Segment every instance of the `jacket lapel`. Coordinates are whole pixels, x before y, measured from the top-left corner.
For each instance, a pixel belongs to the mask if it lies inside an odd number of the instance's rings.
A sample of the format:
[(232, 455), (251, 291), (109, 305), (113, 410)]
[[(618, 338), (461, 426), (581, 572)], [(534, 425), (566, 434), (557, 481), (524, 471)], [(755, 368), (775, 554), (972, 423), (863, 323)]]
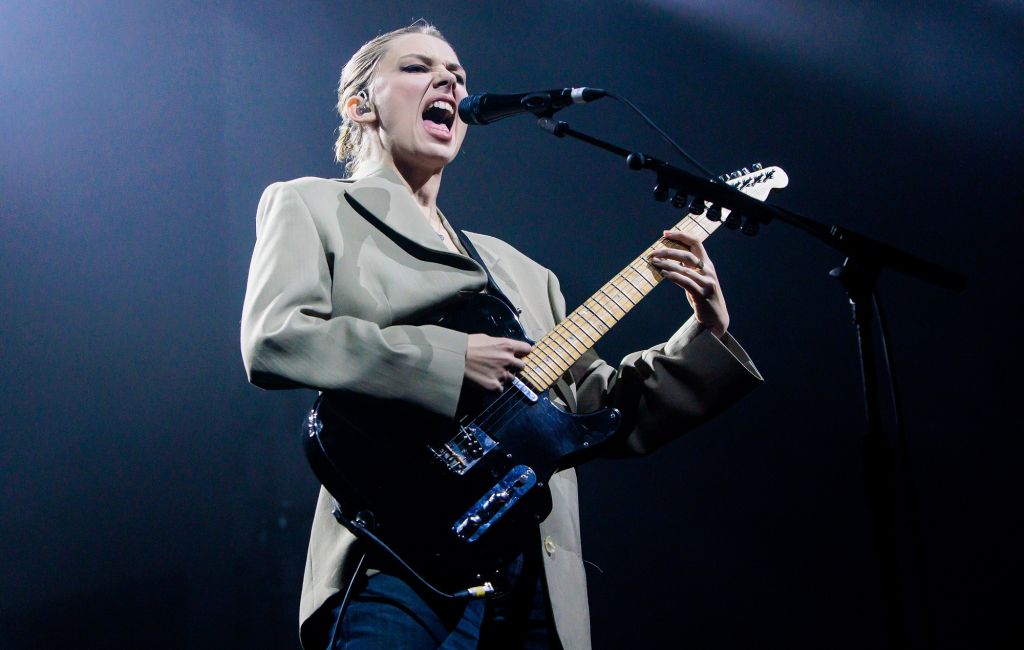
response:
[(343, 197), (353, 209), (408, 253), (418, 258), (477, 273), (485, 283), (486, 275), (481, 267), (472, 259), (449, 251), (429, 226), (407, 187), (392, 169), (383, 165), (374, 165), (363, 175), (358, 178), (342, 180), (347, 185)]

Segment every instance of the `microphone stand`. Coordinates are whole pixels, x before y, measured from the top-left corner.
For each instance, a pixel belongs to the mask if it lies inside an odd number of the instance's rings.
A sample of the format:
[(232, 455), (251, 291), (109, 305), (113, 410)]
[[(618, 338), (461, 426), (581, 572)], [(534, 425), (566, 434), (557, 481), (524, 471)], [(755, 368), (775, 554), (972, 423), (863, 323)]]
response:
[[(873, 300), (875, 285), (882, 268), (889, 268), (952, 291), (963, 291), (967, 281), (962, 275), (899, 249), (837, 225), (826, 225), (783, 208), (765, 204), (719, 181), (702, 178), (642, 153), (630, 151), (573, 129), (565, 122), (552, 119), (554, 109), (535, 111), (540, 127), (557, 137), (571, 137), (624, 158), (630, 170), (652, 170), (658, 178), (653, 192), (657, 200), (665, 202), (671, 189), (677, 193), (672, 205), (683, 208), (687, 203), (703, 207), (705, 200), (716, 207), (731, 209), (724, 225), (751, 235), (756, 234), (760, 225), (777, 220), (804, 231), (841, 253), (845, 258), (841, 266), (832, 270), (829, 275), (838, 279), (849, 298), (858, 345), (866, 422), (863, 442), (865, 490), (874, 521), (886, 620), (887, 647), (893, 650), (910, 647), (905, 625), (897, 567), (895, 530), (893, 525), (894, 473), (891, 448), (881, 431), (878, 382), (871, 325), (874, 315)], [(919, 548), (916, 520), (912, 518), (912, 533)]]

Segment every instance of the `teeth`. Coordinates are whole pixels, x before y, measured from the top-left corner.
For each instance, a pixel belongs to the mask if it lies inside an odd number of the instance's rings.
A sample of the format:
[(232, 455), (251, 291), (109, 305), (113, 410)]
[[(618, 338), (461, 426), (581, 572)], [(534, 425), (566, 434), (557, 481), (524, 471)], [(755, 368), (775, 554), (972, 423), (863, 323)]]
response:
[(432, 103), (428, 108), (439, 108), (444, 110), (450, 114), (454, 112), (451, 105), (443, 101), (439, 100)]

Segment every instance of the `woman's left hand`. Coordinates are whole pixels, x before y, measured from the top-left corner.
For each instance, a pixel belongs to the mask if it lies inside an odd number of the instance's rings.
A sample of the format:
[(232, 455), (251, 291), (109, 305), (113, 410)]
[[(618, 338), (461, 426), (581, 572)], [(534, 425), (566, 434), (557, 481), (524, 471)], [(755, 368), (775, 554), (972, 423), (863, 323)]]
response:
[(664, 277), (685, 290), (689, 302), (693, 308), (698, 322), (710, 330), (719, 338), (723, 337), (729, 326), (729, 316), (725, 301), (714, 266), (701, 242), (681, 232), (675, 231), (664, 231), (664, 237), (680, 245), (679, 249), (666, 247), (660, 248), (651, 254), (651, 263)]

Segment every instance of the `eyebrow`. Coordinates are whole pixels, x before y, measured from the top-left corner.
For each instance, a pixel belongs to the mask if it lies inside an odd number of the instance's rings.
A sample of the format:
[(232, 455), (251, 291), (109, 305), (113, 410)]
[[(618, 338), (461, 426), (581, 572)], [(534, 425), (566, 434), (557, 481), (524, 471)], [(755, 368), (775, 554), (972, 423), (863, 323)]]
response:
[[(418, 59), (428, 66), (433, 66), (434, 60), (430, 57), (423, 54), (408, 54), (402, 56), (402, 58), (412, 57)], [(445, 68), (450, 71), (457, 71), (465, 73), (465, 69), (458, 63), (454, 62), (449, 62), (445, 64)]]

